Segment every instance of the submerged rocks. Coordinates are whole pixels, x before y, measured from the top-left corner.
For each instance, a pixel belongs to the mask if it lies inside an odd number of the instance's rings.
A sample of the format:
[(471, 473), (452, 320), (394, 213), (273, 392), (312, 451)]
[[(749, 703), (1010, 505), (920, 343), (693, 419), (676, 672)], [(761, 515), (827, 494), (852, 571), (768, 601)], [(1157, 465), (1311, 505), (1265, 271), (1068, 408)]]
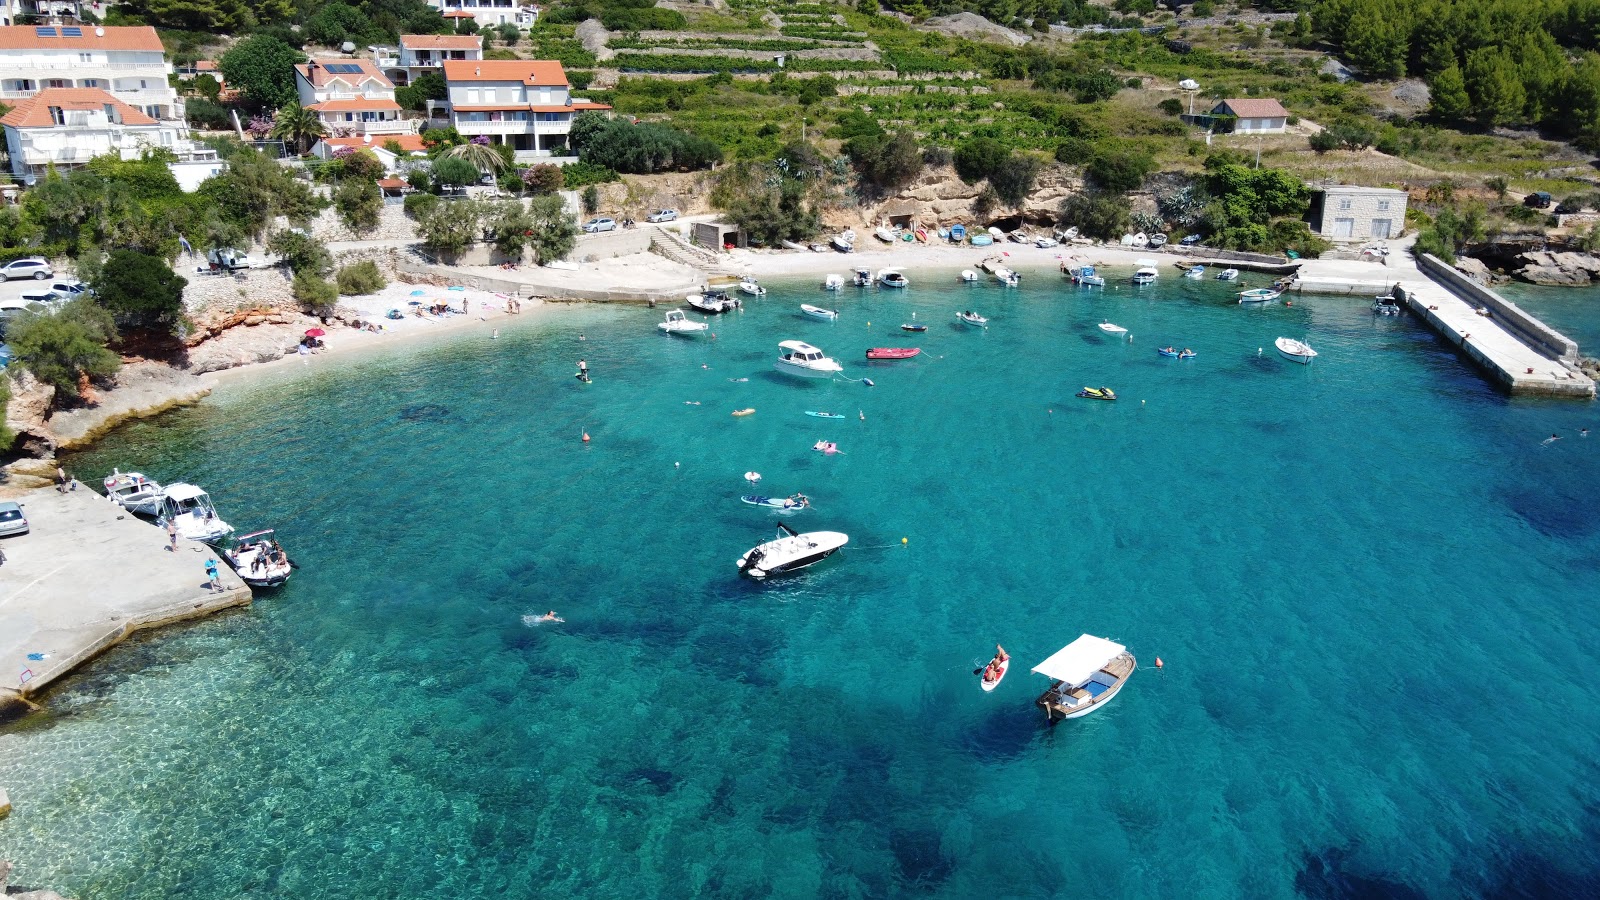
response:
[(1516, 258), (1520, 268), (1515, 269), (1515, 275), (1521, 279), (1535, 284), (1555, 286), (1586, 286), (1600, 279), (1600, 258), (1586, 253), (1533, 251), (1521, 254)]
[(54, 891), (44, 890), (29, 890), (19, 887), (9, 887), (9, 877), (13, 867), (9, 861), (0, 860), (0, 896), (6, 897), (10, 900), (67, 900)]

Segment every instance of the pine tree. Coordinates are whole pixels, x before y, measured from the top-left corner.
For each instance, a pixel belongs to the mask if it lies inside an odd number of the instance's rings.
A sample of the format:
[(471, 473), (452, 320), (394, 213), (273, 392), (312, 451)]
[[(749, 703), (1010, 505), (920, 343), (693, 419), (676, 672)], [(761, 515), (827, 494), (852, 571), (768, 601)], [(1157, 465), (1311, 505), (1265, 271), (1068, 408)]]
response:
[(1480, 48), (1469, 53), (1463, 74), (1466, 88), (1472, 100), (1474, 118), (1490, 128), (1522, 119), (1527, 97), (1515, 63), (1504, 51), (1496, 48)]
[(1344, 48), (1351, 62), (1364, 73), (1377, 78), (1397, 78), (1405, 74), (1409, 34), (1388, 11), (1376, 3), (1361, 7), (1353, 14), (1344, 29)]
[(1457, 121), (1465, 118), (1471, 107), (1471, 103), (1462, 73), (1458, 66), (1451, 64), (1440, 72), (1430, 81), (1431, 101), (1430, 111), (1434, 116), (1447, 121)]

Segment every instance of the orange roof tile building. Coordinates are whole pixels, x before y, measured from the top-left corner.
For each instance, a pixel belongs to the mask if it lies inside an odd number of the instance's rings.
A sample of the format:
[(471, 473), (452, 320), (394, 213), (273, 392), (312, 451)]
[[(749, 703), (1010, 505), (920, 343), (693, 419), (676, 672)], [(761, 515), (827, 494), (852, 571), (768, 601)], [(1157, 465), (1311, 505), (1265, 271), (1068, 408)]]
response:
[(610, 106), (571, 96), (570, 84), (560, 62), (549, 60), (495, 60), (459, 61), (451, 60), (443, 63), (450, 108), (450, 122), (462, 135), (511, 146), (519, 162), (572, 158), (567, 143), (573, 117), (586, 110), (609, 110)]

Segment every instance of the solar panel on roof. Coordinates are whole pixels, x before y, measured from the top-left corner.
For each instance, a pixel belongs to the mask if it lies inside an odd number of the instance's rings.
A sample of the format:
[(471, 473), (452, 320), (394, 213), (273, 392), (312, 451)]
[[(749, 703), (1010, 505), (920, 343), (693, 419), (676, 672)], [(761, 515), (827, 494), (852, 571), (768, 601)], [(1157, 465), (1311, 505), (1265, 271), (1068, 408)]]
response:
[(61, 36), (66, 37), (82, 37), (83, 33), (81, 27), (73, 26), (63, 26), (61, 29)]
[(360, 65), (343, 63), (333, 63), (325, 66), (325, 70), (331, 74), (352, 74), (359, 73), (363, 70)]
[(49, 26), (44, 26), (40, 27), (36, 27), (36, 37), (56, 37), (56, 31), (55, 27)]

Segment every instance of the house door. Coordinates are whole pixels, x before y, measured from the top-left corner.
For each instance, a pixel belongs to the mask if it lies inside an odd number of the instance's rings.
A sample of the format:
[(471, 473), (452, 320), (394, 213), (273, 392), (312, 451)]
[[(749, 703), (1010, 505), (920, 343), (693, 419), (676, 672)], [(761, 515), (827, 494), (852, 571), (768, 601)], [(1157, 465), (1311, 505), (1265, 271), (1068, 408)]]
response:
[(1373, 219), (1371, 227), (1371, 235), (1373, 239), (1388, 239), (1391, 235), (1392, 219)]
[(1353, 234), (1354, 218), (1335, 218), (1332, 237), (1336, 239), (1343, 238), (1347, 239), (1352, 237)]

